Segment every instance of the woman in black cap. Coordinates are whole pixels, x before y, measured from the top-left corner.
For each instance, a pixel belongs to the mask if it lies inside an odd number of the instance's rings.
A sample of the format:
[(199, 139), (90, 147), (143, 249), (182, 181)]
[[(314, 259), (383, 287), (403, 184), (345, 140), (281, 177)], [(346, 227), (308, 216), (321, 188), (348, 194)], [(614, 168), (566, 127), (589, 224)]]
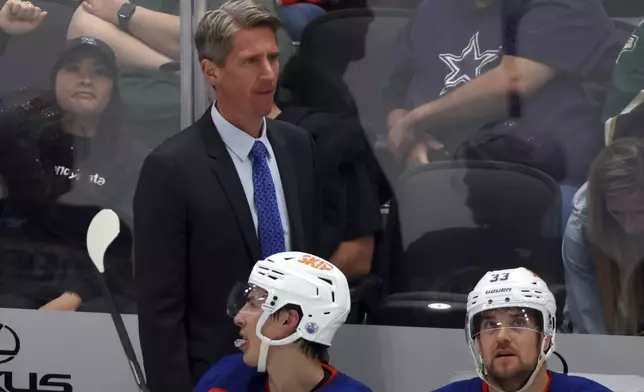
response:
[[(124, 196), (123, 171), (119, 142), (121, 107), (117, 78), (117, 67), (113, 51), (102, 41), (88, 37), (78, 37), (68, 42), (51, 75), (51, 90), (38, 93), (23, 90), (3, 99), (0, 109), (0, 172), (8, 193), (0, 217), (0, 307), (12, 307), (74, 310), (100, 294), (95, 274), (85, 251), (85, 235), (91, 218), (102, 208), (116, 209)], [(116, 259), (127, 262), (113, 264), (127, 277), (132, 241), (123, 232), (111, 249), (116, 251)]]

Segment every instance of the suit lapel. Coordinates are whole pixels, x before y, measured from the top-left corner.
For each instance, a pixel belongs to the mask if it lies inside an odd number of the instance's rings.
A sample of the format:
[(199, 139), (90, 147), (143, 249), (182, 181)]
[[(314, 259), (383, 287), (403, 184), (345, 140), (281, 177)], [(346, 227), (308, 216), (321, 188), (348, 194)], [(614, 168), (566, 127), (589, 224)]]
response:
[(250, 209), (248, 205), (245, 193), (235, 167), (222, 139), (212, 120), (210, 110), (207, 111), (198, 122), (207, 152), (212, 159), (212, 170), (220, 183), (221, 187), (227, 198), (232, 208), (248, 248), (253, 258), (253, 262), (261, 259), (261, 253), (260, 246)]
[(299, 251), (306, 250), (306, 246), (304, 234), (298, 190), (297, 178), (293, 170), (293, 164), (284, 135), (279, 129), (275, 122), (267, 120), (268, 138), (273, 149), (279, 170), (289, 216), (291, 246), (292, 250)]

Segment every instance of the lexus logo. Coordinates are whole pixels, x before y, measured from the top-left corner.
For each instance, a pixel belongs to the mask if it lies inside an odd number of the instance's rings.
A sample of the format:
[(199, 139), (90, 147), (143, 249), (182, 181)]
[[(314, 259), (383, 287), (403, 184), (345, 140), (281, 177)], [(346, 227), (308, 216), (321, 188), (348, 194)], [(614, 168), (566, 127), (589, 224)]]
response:
[(20, 341), (16, 333), (13, 329), (6, 325), (0, 323), (0, 364), (6, 363), (14, 359), (19, 352), (20, 348)]

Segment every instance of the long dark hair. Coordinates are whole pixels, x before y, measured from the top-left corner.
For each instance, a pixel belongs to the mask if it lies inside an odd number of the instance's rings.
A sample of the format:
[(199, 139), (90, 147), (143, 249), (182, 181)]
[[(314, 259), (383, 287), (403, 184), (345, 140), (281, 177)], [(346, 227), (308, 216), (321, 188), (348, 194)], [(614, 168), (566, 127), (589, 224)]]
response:
[[(641, 284), (644, 280), (644, 247), (642, 243), (644, 236), (627, 236), (621, 226), (608, 211), (606, 205), (606, 197), (612, 195), (621, 195), (644, 191), (644, 139), (636, 138), (624, 138), (616, 141), (607, 147), (600, 153), (591, 166), (588, 189), (589, 231), (589, 239), (594, 257), (598, 284), (602, 300), (602, 305), (607, 325), (611, 333), (619, 333), (616, 320), (619, 313), (619, 299), (623, 291), (627, 295), (623, 299), (626, 309), (626, 332), (630, 335), (637, 335), (644, 324), (644, 288)], [(626, 282), (622, 282), (620, 266), (628, 265), (633, 266), (633, 272)]]
[[(70, 52), (65, 52), (52, 70), (50, 77), (50, 88), (45, 91), (21, 90), (3, 97), (0, 112), (0, 133), (3, 144), (0, 149), (4, 153), (0, 160), (0, 175), (4, 177), (9, 196), (17, 206), (22, 206), (21, 210), (29, 211), (38, 206), (44, 207), (71, 189), (71, 180), (63, 181), (55, 178), (53, 171), (48, 166), (57, 165), (59, 157), (52, 157), (44, 152), (53, 146), (66, 147), (73, 147), (73, 135), (62, 132), (61, 125), (65, 112), (57, 102), (55, 87), (56, 78), (61, 68), (69, 58)], [(113, 85), (109, 103), (101, 114), (96, 133), (88, 142), (90, 145), (87, 154), (93, 155), (98, 162), (103, 161), (108, 164), (113, 161), (112, 157), (118, 154), (123, 113), (116, 67), (116, 63), (108, 61)], [(73, 163), (77, 164), (78, 157), (72, 156)], [(80, 57), (88, 55), (81, 52)]]

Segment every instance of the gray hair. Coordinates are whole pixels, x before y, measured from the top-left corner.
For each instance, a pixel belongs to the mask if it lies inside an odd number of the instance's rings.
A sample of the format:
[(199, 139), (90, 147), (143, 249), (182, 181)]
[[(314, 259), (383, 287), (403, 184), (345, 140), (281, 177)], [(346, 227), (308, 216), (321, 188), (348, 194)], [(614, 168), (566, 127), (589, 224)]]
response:
[(280, 20), (270, 12), (268, 8), (251, 0), (229, 0), (217, 9), (208, 11), (200, 21), (197, 27), (194, 40), (199, 60), (210, 59), (218, 65), (223, 67), (226, 58), (232, 49), (232, 40), (235, 33), (243, 29), (250, 29), (260, 27), (269, 27), (276, 33), (281, 25)]

